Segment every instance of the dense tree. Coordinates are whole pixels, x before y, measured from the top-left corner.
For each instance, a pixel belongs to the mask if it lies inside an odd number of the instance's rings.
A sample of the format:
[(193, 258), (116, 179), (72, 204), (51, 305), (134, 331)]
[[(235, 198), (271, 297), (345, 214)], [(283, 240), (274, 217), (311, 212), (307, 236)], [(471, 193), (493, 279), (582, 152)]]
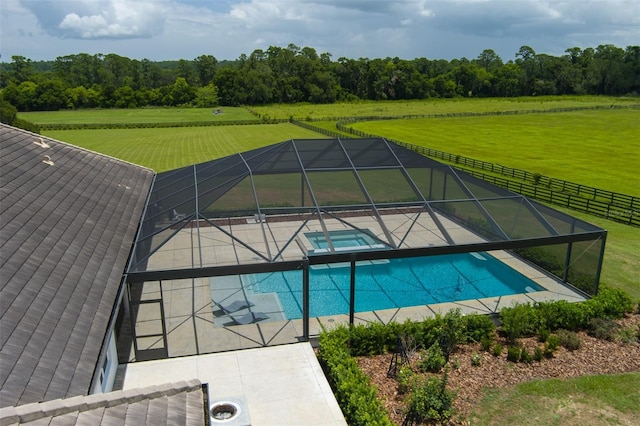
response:
[(194, 60), (195, 66), (196, 71), (200, 85), (204, 87), (208, 86), (212, 81), (215, 75), (216, 70), (217, 60), (211, 55), (201, 55)]
[(452, 97), (523, 96), (557, 94), (600, 94), (609, 95), (638, 94), (640, 90), (640, 46), (629, 46), (625, 49), (607, 44), (591, 48), (571, 47), (561, 57), (537, 53), (529, 46), (521, 46), (513, 59), (505, 62), (491, 49), (485, 49), (474, 60), (463, 58), (450, 60), (419, 58), (408, 60), (397, 58), (353, 59), (342, 57), (333, 62), (329, 53), (318, 53), (315, 49), (290, 44), (286, 47), (270, 46), (267, 50), (256, 49), (249, 55), (243, 54), (235, 61), (218, 61), (213, 55), (201, 55), (192, 60), (164, 61), (134, 60), (114, 54), (77, 54), (58, 57), (55, 61), (34, 62), (22, 56), (14, 56), (9, 64), (0, 63), (0, 87), (2, 98), (21, 111), (67, 108), (166, 106), (185, 105), (202, 106), (308, 102), (327, 103), (343, 100), (423, 99), (429, 97)]

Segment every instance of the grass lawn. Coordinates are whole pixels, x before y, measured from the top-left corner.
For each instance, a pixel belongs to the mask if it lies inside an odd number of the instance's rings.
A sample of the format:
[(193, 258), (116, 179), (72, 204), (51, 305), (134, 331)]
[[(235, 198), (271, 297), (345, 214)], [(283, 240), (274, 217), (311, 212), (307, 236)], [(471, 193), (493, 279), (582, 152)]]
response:
[(206, 127), (163, 128), (145, 129), (73, 130), (51, 131), (43, 132), (46, 136), (137, 164), (151, 168), (157, 172), (165, 171), (230, 155), (294, 138), (322, 138), (320, 134), (286, 123), (273, 125), (224, 126)]
[(367, 101), (344, 103), (314, 105), (310, 104), (284, 104), (250, 107), (261, 116), (273, 119), (286, 119), (293, 117), (300, 120), (315, 119), (336, 119), (346, 117), (367, 116), (397, 116), (475, 112), (493, 112), (535, 110), (545, 110), (561, 108), (568, 108), (602, 106), (639, 104), (640, 100), (636, 98), (626, 98), (591, 96), (550, 96), (546, 97), (490, 98), (471, 99), (467, 98), (418, 100), (414, 101)]
[(409, 143), (504, 165), (617, 192), (640, 196), (637, 166), (640, 162), (640, 109), (623, 109), (623, 110), (577, 111), (564, 113), (424, 119), (388, 120), (356, 123), (351, 127), (368, 133), (383, 136)]
[(630, 374), (587, 376), (566, 380), (556, 379), (526, 382), (506, 389), (486, 391), (485, 395), (469, 418), (472, 424), (485, 425), (501, 424), (514, 425), (534, 424), (539, 425), (583, 425), (640, 424), (640, 373), (628, 373)]
[(147, 123), (170, 122), (205, 122), (245, 120), (259, 120), (244, 108), (223, 107), (221, 115), (212, 113), (218, 108), (151, 108), (129, 109), (90, 109), (19, 113), (18, 117), (37, 124), (83, 124), (106, 123)]

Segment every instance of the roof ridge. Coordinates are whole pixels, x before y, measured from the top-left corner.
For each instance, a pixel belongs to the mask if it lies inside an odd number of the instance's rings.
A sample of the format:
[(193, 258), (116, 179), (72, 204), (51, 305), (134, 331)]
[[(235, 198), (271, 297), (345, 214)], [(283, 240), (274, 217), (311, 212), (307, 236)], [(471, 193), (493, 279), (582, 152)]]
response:
[(42, 402), (31, 403), (19, 406), (0, 408), (0, 426), (34, 421), (42, 418), (58, 416), (73, 412), (83, 412), (100, 408), (108, 408), (123, 404), (134, 403), (140, 401), (172, 396), (184, 392), (191, 392), (202, 388), (201, 380), (195, 379), (175, 382), (140, 388), (135, 388), (104, 393), (98, 393), (85, 396), (79, 396)]

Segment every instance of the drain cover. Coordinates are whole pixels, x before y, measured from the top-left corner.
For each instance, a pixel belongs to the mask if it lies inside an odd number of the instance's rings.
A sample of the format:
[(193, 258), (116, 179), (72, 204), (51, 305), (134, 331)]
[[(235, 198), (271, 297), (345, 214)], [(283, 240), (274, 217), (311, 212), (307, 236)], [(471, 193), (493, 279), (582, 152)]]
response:
[(228, 420), (232, 418), (237, 415), (238, 411), (237, 407), (229, 403), (221, 403), (221, 404), (213, 406), (211, 411), (211, 415), (214, 419), (219, 420)]

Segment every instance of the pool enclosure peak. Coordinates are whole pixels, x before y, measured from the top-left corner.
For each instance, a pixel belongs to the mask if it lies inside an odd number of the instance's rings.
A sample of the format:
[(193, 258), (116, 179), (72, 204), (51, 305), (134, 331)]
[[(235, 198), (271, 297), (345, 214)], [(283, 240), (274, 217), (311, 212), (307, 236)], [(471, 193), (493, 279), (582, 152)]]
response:
[(351, 258), (397, 257), (495, 249), (513, 249), (596, 240), (598, 254), (607, 231), (494, 185), (381, 138), (363, 139), (311, 139), (291, 140), (195, 165), (157, 174), (141, 224), (128, 271), (129, 275), (144, 274), (145, 278), (160, 279), (163, 271), (184, 271), (165, 275), (170, 277), (203, 276), (218, 268), (259, 266), (263, 269), (306, 259), (312, 263), (333, 262)]

